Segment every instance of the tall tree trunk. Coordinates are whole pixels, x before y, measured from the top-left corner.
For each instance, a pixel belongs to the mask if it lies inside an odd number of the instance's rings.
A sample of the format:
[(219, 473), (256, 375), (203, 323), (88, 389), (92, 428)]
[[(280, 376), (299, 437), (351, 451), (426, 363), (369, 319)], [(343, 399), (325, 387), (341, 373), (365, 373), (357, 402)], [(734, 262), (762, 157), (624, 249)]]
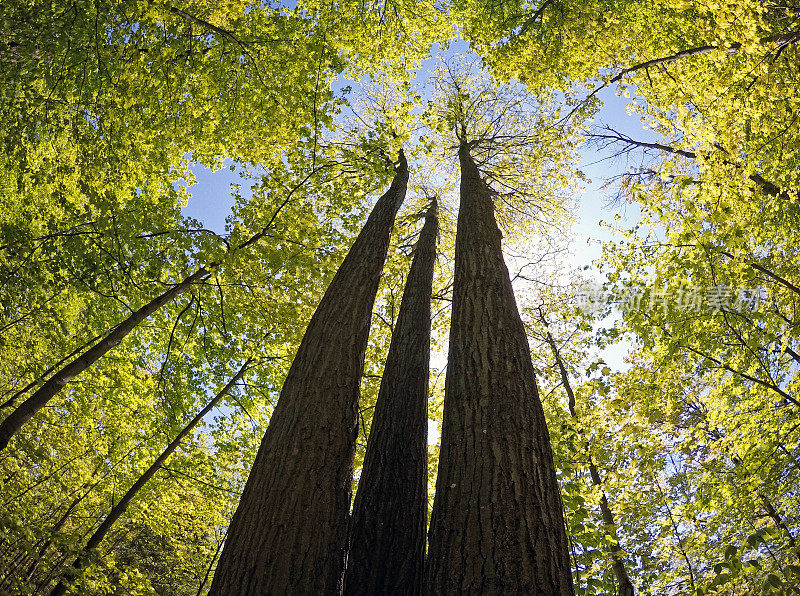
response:
[(70, 577), (62, 578), (51, 592), (51, 596), (62, 596), (66, 591), (74, 576), (80, 571), (91, 551), (99, 546), (113, 525), (123, 514), (141, 489), (155, 474), (177, 448), (183, 440), (197, 425), (230, 391), (243, 376), (252, 359), (248, 359), (231, 379), (215, 396), (176, 436), (153, 463), (126, 492), (98, 527), (65, 573)]
[(0, 452), (4, 449), (13, 435), (34, 415), (62, 390), (67, 383), (92, 365), (109, 351), (115, 347), (144, 320), (171, 301), (194, 284), (205, 278), (216, 265), (215, 263), (206, 268), (202, 268), (167, 290), (133, 313), (126, 319), (113, 328), (110, 332), (97, 343), (61, 368), (46, 381), (29, 397), (18, 406), (0, 425)]
[[(588, 467), (593, 486), (601, 489), (600, 509), (606, 533), (615, 541), (611, 548), (612, 569), (617, 580), (618, 588), (618, 596), (635, 596), (634, 588), (626, 569), (624, 553), (618, 544), (616, 522), (603, 486), (603, 482), (598, 470), (592, 459), (588, 440), (586, 440), (584, 448), (588, 457)], [(556, 362), (568, 400), (568, 406), (570, 414), (575, 421), (579, 421), (576, 409), (576, 402), (567, 371), (555, 341), (548, 329), (546, 339), (553, 352)], [(542, 315), (543, 324), (547, 327), (547, 322)]]
[(455, 274), (441, 450), (426, 569), (426, 590), (432, 594), (540, 594), (569, 596), (574, 595), (563, 512), (550, 443), (527, 340), (501, 250), (501, 235), (495, 220), (490, 188), (483, 181), (464, 141), (459, 150), (461, 169), (460, 207), (455, 252)]
[(31, 389), (40, 383), (54, 371), (77, 354), (85, 350), (103, 336), (98, 335), (84, 343), (59, 361), (47, 368), (41, 375), (30, 382), (27, 385), (13, 393), (7, 400), (0, 405), (0, 412), (6, 408), (13, 406), (19, 398), (25, 394)]
[[(40, 540), (36, 555), (32, 557), (27, 569), (21, 576), (27, 581), (31, 580), (56, 536), (63, 526), (69, 519), (75, 509), (93, 490), (102, 480), (102, 477), (94, 482), (90, 482), (98, 475), (104, 462), (100, 462), (94, 469), (88, 480), (74, 493), (84, 492), (72, 500), (64, 512), (49, 531), (48, 536)], [(0, 579), (0, 594), (4, 593), (9, 591), (9, 582), (13, 576), (20, 577), (17, 566), (12, 562), (7, 565), (7, 574)]]
[(379, 390), (364, 463), (354, 503), (344, 587), (345, 595), (402, 594), (412, 596), (422, 594), (427, 516), (427, 406), (431, 325), (431, 298), (438, 224), (435, 200), (427, 212), (426, 221), (416, 245), (415, 255), (408, 275)]
[(392, 185), (376, 204), (368, 220), (333, 279), (310, 322), (288, 374), (230, 527), (209, 594), (239, 596), (273, 594), (335, 594), (341, 589), (357, 424), (358, 399), (372, 310), (396, 213), (404, 198), (409, 173), (403, 152)]

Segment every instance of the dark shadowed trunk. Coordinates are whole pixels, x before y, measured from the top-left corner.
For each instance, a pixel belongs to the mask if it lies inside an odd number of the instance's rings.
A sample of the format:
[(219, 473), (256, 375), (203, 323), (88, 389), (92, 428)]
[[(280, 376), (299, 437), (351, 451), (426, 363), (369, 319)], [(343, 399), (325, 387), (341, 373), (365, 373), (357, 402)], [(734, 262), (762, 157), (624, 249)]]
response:
[(341, 587), (356, 433), (359, 390), (372, 310), (396, 212), (404, 198), (408, 177), (407, 164), (401, 152), (400, 163), (390, 189), (380, 199), (327, 290), (311, 320), (290, 369), (231, 524), (210, 591), (212, 595), (246, 596), (268, 594), (335, 594)]
[(455, 251), (455, 274), (441, 450), (426, 569), (426, 590), (432, 594), (534, 594), (568, 596), (574, 594), (561, 501), (548, 433), (539, 397), (529, 347), (501, 251), (501, 235), (494, 217), (491, 191), (481, 178), (464, 142), (458, 150), (461, 164), (460, 206)]
[(252, 359), (248, 359), (224, 387), (215, 396), (178, 434), (151, 465), (128, 490), (111, 510), (89, 539), (84, 547), (79, 553), (66, 573), (69, 577), (61, 580), (51, 592), (51, 596), (62, 596), (66, 591), (74, 576), (84, 566), (86, 558), (90, 555), (91, 551), (99, 546), (113, 525), (123, 514), (141, 489), (155, 474), (177, 448), (183, 440), (199, 423), (230, 391), (243, 376)]
[(0, 452), (4, 449), (13, 435), (35, 414), (63, 389), (66, 384), (76, 376), (84, 371), (117, 345), (142, 322), (155, 312), (193, 285), (205, 278), (216, 265), (216, 263), (206, 268), (202, 268), (161, 294), (133, 313), (125, 320), (115, 327), (97, 343), (64, 366), (43, 383), (35, 392), (18, 406), (0, 425)]
[[(618, 596), (634, 596), (635, 591), (625, 566), (625, 552), (619, 547), (616, 522), (604, 489), (602, 478), (591, 456), (590, 447), (588, 439), (584, 446), (588, 459), (588, 466), (593, 486), (601, 489), (600, 509), (606, 533), (613, 539), (614, 543), (611, 547), (612, 568), (617, 581), (618, 589)], [(548, 330), (546, 338), (553, 352), (556, 362), (568, 400), (568, 407), (571, 415), (576, 422), (579, 420), (576, 409), (576, 402), (567, 371), (555, 341)], [(543, 324), (548, 325), (543, 317)]]
[(431, 298), (438, 226), (435, 201), (429, 208), (406, 283), (384, 370), (371, 428), (363, 467), (354, 504), (344, 593), (348, 595), (401, 594), (412, 596), (422, 594), (427, 513), (427, 406), (431, 321)]

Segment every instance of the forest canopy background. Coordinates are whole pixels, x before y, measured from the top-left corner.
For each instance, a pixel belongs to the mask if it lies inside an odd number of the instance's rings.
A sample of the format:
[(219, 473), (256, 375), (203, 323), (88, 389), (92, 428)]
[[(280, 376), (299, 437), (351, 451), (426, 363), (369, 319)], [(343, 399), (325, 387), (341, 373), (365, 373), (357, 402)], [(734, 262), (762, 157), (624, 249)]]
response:
[[(388, 188), (398, 150), (404, 147), (410, 170), (408, 198), (397, 220), (373, 315), (360, 403), (355, 478), (359, 476), (383, 364), (424, 209), (432, 195), (440, 200), (440, 234), (434, 287), (429, 419), (441, 421), (458, 181), (454, 127), (462, 117), (484, 132), (476, 163), (491, 187), (543, 401), (561, 490), (576, 591), (584, 595), (617, 592), (620, 564), (641, 594), (790, 594), (800, 585), (796, 535), (800, 513), (798, 261), (800, 5), (779, 1), (514, 1), (300, 2), (296, 7), (246, 2), (70, 1), (13, 0), (0, 6), (0, 433), (0, 593), (43, 594), (59, 582), (111, 509), (216, 394), (220, 399), (149, 478), (87, 559), (70, 589), (83, 594), (205, 594), (229, 522), (292, 359), (314, 309), (378, 196)], [(429, 446), (429, 500), (431, 505), (439, 451), (434, 439)], [(596, 254), (583, 246), (586, 235), (603, 241)], [(602, 297), (588, 309), (586, 294)]]

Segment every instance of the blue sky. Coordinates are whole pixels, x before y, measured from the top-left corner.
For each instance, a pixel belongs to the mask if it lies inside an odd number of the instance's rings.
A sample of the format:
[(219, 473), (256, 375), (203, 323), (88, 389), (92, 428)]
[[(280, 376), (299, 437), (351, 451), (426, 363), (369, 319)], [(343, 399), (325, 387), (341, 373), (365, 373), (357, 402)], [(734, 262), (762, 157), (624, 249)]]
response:
[(242, 193), (246, 190), (245, 185), (237, 172), (233, 172), (228, 168), (224, 168), (215, 172), (208, 168), (196, 164), (192, 169), (198, 183), (188, 188), (191, 196), (187, 205), (183, 210), (183, 214), (201, 221), (205, 227), (214, 231), (219, 234), (225, 234), (225, 219), (231, 212), (234, 200), (231, 190), (231, 184), (243, 184)]
[[(635, 152), (627, 156), (615, 157), (612, 149), (599, 150), (591, 145), (583, 145), (580, 154), (580, 168), (590, 180), (578, 194), (578, 210), (575, 224), (571, 231), (570, 255), (566, 265), (573, 271), (590, 268), (582, 274), (591, 279), (601, 280), (592, 264), (601, 257), (601, 243), (612, 238), (610, 230), (600, 222), (611, 222), (618, 216), (617, 226), (631, 228), (638, 222), (639, 214), (637, 206), (621, 201), (613, 201), (617, 185), (604, 186), (610, 178), (629, 169), (642, 156)], [(241, 193), (248, 197), (249, 183), (227, 167), (214, 172), (204, 167), (196, 166), (192, 169), (198, 182), (189, 188), (191, 197), (183, 213), (203, 222), (204, 226), (221, 234), (225, 234), (225, 219), (230, 214), (233, 203), (231, 184), (242, 184)], [(654, 133), (645, 130), (638, 115), (628, 115), (626, 107), (629, 100), (616, 95), (613, 88), (601, 90), (597, 96), (604, 103), (592, 121), (594, 127), (606, 125), (635, 139), (654, 140)], [(462, 40), (456, 40), (444, 53), (433, 47), (432, 57), (425, 61), (412, 82), (422, 86), (423, 102), (432, 85), (423, 85), (442, 58), (447, 60), (456, 55), (470, 56), (468, 45)], [(614, 369), (621, 370), (627, 367), (623, 360), (628, 346), (619, 344), (599, 355)], [(358, 87), (358, 83), (343, 77), (333, 83), (334, 92), (346, 86)]]

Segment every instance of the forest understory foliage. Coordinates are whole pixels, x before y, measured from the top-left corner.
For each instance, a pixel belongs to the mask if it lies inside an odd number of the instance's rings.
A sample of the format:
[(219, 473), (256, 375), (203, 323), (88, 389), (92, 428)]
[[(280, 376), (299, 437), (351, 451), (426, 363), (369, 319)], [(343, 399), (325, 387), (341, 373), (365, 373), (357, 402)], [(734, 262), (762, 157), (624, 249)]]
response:
[[(295, 593), (727, 595), (800, 594), (800, 3), (777, 0), (546, 0), (289, 3), (129, 0), (9, 0), (0, 9), (0, 594), (175, 595)], [(570, 237), (587, 180), (581, 159), (590, 152), (605, 159), (610, 215), (599, 260), (578, 270)], [(217, 204), (232, 205), (220, 230), (185, 215), (201, 167), (232, 170), (241, 178)], [(627, 115), (602, 123), (607, 92), (627, 98)], [(637, 219), (612, 217), (628, 207)]]

